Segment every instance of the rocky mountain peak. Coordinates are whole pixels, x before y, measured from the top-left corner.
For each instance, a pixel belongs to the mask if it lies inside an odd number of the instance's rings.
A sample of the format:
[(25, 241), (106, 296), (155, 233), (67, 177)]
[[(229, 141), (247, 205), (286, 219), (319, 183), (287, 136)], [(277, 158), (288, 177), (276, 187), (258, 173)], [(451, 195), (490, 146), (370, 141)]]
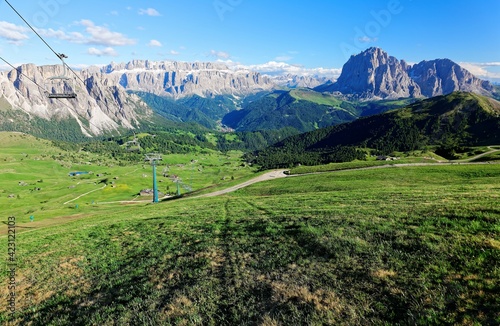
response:
[(406, 71), (408, 66), (405, 61), (400, 61), (394, 57), (390, 56), (382, 49), (372, 47), (357, 55), (352, 56), (343, 67), (342, 72), (336, 83), (331, 85), (330, 90), (340, 92), (344, 94), (357, 94), (361, 99), (384, 98), (414, 97), (420, 95), (416, 86)]
[(493, 90), (493, 86), (489, 82), (481, 80), (473, 75), (468, 71), (449, 59), (436, 59), (438, 60), (423, 61), (411, 67), (408, 71), (410, 75), (417, 83), (421, 89), (422, 95), (429, 97), (451, 93), (455, 91), (461, 91), (472, 92), (487, 95)]
[[(130, 128), (139, 124), (137, 111), (142, 110), (142, 114), (146, 116), (153, 114), (145, 103), (138, 98), (133, 98), (123, 89), (102, 83), (98, 75), (79, 72), (76, 72), (79, 78), (68, 72), (66, 76), (74, 78), (74, 83), (62, 85), (66, 88), (71, 86), (78, 95), (76, 99), (49, 99), (46, 93), (52, 91), (52, 85), (47, 78), (64, 75), (64, 70), (62, 65), (37, 66), (33, 64), (26, 64), (7, 72), (0, 72), (0, 96), (10, 105), (12, 109), (29, 116), (33, 115), (47, 120), (58, 119), (75, 119), (81, 127), (82, 133), (89, 136), (100, 134), (105, 131), (115, 130), (121, 127)], [(80, 78), (86, 83), (81, 83)]]
[(457, 91), (463, 91), (472, 92), (484, 95), (491, 95), (493, 87), (489, 82), (480, 80), (465, 69), (449, 59), (440, 59), (429, 61), (423, 61), (412, 66), (405, 62), (389, 55), (380, 48), (373, 47), (351, 57), (343, 67), (342, 72), (336, 83), (329, 85), (320, 86), (316, 89), (323, 91), (339, 92), (347, 96), (368, 100), (375, 99), (388, 99), (404, 97), (431, 97), (448, 94)]

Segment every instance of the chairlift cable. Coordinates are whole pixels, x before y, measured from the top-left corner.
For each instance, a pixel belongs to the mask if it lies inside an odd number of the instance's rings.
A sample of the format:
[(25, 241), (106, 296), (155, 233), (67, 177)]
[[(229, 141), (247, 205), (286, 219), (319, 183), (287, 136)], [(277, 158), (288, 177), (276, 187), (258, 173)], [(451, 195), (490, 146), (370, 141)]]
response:
[(8, 0), (4, 0), (12, 9), (30, 28), (45, 44), (58, 58), (60, 58), (58, 53), (45, 41), (42, 37), (26, 20), (9, 2)]
[(21, 71), (20, 72), (20, 67), (16, 67), (7, 61), (7, 60), (0, 56), (0, 60), (1, 60), (4, 62), (19, 73), (20, 74), (28, 79), (32, 82), (38, 87), (44, 91), (48, 91), (47, 90), (45, 87), (41, 86), (33, 79)]
[[(48, 43), (29, 23), (9, 2), (8, 0), (4, 0), (12, 9), (26, 24), (40, 39), (57, 57), (57, 58), (61, 60), (61, 56), (64, 54), (58, 53), (48, 44)], [(83, 79), (67, 64), (63, 61), (63, 65), (69, 69), (82, 83), (86, 86), (86, 85)]]

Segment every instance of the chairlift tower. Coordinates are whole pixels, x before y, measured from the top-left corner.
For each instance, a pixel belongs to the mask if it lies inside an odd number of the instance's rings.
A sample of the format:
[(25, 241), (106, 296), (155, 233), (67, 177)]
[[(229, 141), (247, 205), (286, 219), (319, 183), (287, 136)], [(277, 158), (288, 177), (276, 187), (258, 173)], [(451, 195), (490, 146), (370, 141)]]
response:
[(189, 192), (192, 191), (192, 187), (182, 182), (182, 180), (177, 174), (170, 179), (175, 183), (176, 183), (176, 188), (177, 196), (180, 196), (181, 194), (180, 189), (181, 185), (185, 190)]
[(145, 161), (149, 162), (152, 166), (153, 174), (153, 203), (158, 203), (159, 199), (158, 198), (158, 191), (156, 175), (156, 170), (157, 162), (162, 160), (161, 154), (157, 153), (147, 153), (149, 154), (145, 154)]

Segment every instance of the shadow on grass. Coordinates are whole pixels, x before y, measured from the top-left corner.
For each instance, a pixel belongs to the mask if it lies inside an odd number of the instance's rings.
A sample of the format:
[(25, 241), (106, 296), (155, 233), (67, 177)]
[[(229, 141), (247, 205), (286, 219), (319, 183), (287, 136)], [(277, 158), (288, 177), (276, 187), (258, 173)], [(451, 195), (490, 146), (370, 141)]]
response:
[[(498, 301), (494, 295), (500, 291), (498, 283), (486, 288), (480, 279), (474, 288), (465, 278), (446, 283), (445, 279), (452, 271), (436, 272), (430, 278), (429, 266), (450, 265), (450, 258), (438, 248), (434, 249), (417, 234), (407, 233), (403, 236), (392, 228), (378, 229), (374, 226), (365, 226), (349, 220), (322, 220), (312, 217), (269, 217), (265, 210), (258, 209), (265, 214), (242, 218), (231, 215), (230, 199), (228, 199), (219, 218), (213, 219), (220, 232), (215, 234), (212, 221), (191, 222), (188, 229), (168, 230), (169, 238), (153, 230), (162, 230), (166, 222), (165, 218), (157, 217), (138, 222), (131, 228), (144, 238), (144, 242), (137, 242), (132, 235), (120, 239), (124, 256), (117, 260), (108, 254), (94, 256), (88, 266), (89, 290), (73, 296), (55, 295), (44, 302), (33, 311), (25, 312), (19, 324), (48, 325), (93, 325), (116, 324), (147, 325), (190, 324), (249, 325), (263, 324), (265, 315), (285, 325), (307, 325), (319, 320), (331, 312), (340, 324), (428, 324), (465, 323), (470, 320), (493, 325), (498, 319)], [(318, 294), (319, 290), (336, 294), (340, 301), (339, 310), (335, 312), (325, 310)], [(97, 239), (107, 246), (117, 234), (107, 236), (98, 234)], [(466, 256), (453, 262), (459, 272)], [(215, 249), (217, 257), (204, 255)], [(159, 282), (152, 282), (152, 273), (158, 277)], [(101, 268), (100, 259), (108, 265)], [(492, 262), (492, 268), (498, 265), (498, 260)], [(335, 232), (342, 228), (346, 234)]]

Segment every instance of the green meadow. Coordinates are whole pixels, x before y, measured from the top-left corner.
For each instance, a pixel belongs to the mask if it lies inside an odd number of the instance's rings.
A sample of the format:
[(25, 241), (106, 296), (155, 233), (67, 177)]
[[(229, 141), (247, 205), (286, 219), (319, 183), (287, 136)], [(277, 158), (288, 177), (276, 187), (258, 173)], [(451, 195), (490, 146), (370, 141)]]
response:
[[(9, 145), (3, 146), (0, 158), (0, 203), (6, 225), (8, 216), (16, 216), (16, 312), (12, 316), (7, 309), (9, 273), (5, 268), (0, 275), (0, 321), (21, 325), (418, 325), (452, 324), (465, 325), (492, 325), (500, 323), (500, 164), (410, 166), (381, 169), (347, 170), (296, 176), (261, 182), (222, 196), (206, 198), (187, 196), (158, 203), (104, 203), (134, 199), (138, 191), (151, 183), (151, 166), (142, 167), (142, 162), (125, 166), (83, 153), (81, 158), (92, 163), (79, 165), (48, 144), (13, 135)], [(242, 164), (237, 152), (226, 155), (214, 153), (199, 157), (169, 156), (169, 173), (178, 174), (186, 184), (192, 175), (193, 189), (200, 190), (215, 184), (220, 188), (257, 175), (255, 171)], [(90, 168), (94, 174), (72, 179), (67, 173)], [(0, 238), (6, 262), (8, 241), (4, 224)], [(97, 173), (107, 173), (108, 184), (98, 183)], [(160, 188), (167, 184), (159, 165)], [(80, 194), (94, 190), (90, 194), (66, 204)], [(27, 182), (29, 186), (18, 186), (19, 181)], [(60, 155), (61, 159), (52, 160), (51, 155)], [(29, 221), (29, 214), (36, 216), (34, 222)], [(29, 192), (35, 186), (42, 189)]]
[[(152, 197), (139, 197), (140, 190), (153, 188), (152, 167), (149, 162), (139, 161), (125, 163), (86, 152), (66, 152), (54, 146), (49, 142), (26, 135), (0, 132), (0, 206), (4, 215), (15, 215), (20, 221), (29, 221), (29, 216), (34, 216), (36, 221), (77, 213), (84, 214), (91, 214), (102, 209), (101, 205), (122, 201), (152, 201)], [(232, 151), (224, 154), (207, 150), (202, 153), (164, 155), (162, 160), (156, 166), (158, 190), (163, 194), (177, 195), (177, 177), (179, 180), (179, 190), (181, 194), (219, 185), (223, 187), (255, 175), (255, 170), (241, 161), (241, 152)], [(70, 172), (83, 172), (88, 173), (70, 177)]]

